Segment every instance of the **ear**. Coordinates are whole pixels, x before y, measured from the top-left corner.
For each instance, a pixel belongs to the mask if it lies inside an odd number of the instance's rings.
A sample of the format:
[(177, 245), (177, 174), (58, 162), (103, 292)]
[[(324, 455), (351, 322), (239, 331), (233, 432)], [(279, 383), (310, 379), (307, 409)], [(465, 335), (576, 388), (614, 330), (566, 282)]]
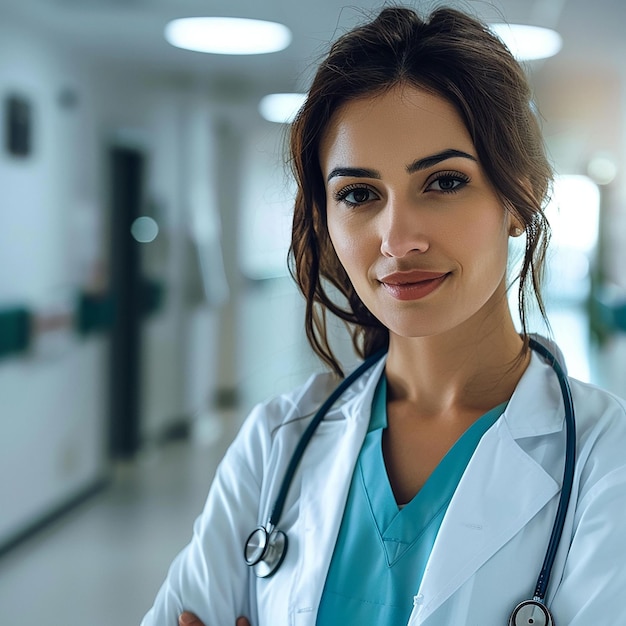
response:
[(514, 237), (518, 237), (522, 235), (525, 229), (522, 221), (517, 215), (512, 206), (508, 206), (506, 210), (507, 216), (507, 227), (509, 236)]
[(509, 227), (509, 236), (513, 237), (517, 237), (521, 236), (524, 232), (524, 228), (522, 227), (520, 222), (515, 218), (510, 220), (511, 223)]
[[(509, 236), (518, 237), (524, 233), (525, 229), (525, 223), (514, 206), (509, 202), (507, 202), (508, 228)], [(530, 202), (533, 197), (531, 181), (525, 177), (518, 180), (526, 193)]]

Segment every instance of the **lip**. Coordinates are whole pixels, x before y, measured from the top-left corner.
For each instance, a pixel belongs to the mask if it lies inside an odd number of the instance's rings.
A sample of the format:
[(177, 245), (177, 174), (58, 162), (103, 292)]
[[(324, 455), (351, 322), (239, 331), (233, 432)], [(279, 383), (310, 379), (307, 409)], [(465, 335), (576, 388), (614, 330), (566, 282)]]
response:
[(445, 280), (449, 274), (448, 272), (433, 272), (418, 270), (413, 271), (393, 273), (380, 278), (379, 281), (388, 293), (396, 299), (405, 301), (412, 300), (418, 300), (427, 296), (437, 289)]

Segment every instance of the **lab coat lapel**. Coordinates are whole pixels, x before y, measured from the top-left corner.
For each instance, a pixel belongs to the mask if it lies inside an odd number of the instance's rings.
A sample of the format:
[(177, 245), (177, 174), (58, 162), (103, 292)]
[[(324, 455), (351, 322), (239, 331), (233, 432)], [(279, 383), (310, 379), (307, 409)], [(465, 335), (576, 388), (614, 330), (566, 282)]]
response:
[(545, 469), (525, 452), (519, 444), (517, 438), (542, 436), (562, 429), (563, 422), (558, 403), (548, 382), (551, 372), (533, 356), (533, 362), (522, 379), (502, 418), (483, 436), (458, 486), (444, 518), (423, 577), (409, 625), (422, 623), (432, 614), (535, 516), (558, 492), (560, 487)]
[(302, 550), (298, 567), (298, 574), (294, 586), (294, 595), (291, 602), (295, 626), (313, 626), (343, 515), (354, 467), (368, 427), (373, 395), (384, 366), (384, 359), (369, 371), (347, 391), (340, 406), (330, 411), (327, 417), (320, 425), (303, 458), (301, 467), (300, 520), (302, 524)]

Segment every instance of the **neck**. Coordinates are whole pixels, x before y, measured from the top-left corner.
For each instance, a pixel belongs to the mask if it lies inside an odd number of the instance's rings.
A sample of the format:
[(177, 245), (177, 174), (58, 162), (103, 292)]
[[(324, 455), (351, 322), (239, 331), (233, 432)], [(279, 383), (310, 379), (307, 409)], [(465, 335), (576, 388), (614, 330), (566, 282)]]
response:
[(504, 317), (489, 325), (489, 331), (485, 332), (484, 324), (480, 329), (464, 325), (448, 332), (434, 336), (406, 338), (391, 334), (386, 370), (389, 388), (389, 400), (414, 404), (422, 415), (479, 415), (509, 399), (528, 364), (529, 355), (523, 353), (523, 341), (516, 331), (507, 306)]

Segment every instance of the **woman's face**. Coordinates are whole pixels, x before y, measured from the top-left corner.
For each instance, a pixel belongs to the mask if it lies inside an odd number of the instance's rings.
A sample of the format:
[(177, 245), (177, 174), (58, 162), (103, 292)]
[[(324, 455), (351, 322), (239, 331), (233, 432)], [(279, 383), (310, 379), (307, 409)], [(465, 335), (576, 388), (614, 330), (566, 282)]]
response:
[(484, 173), (471, 139), (458, 113), (448, 101), (415, 87), (401, 86), (385, 93), (348, 102), (335, 113), (323, 137), (320, 148), (320, 163), (326, 186), (327, 224), (332, 244), (358, 295), (371, 312), (395, 335), (406, 337), (423, 337), (461, 328), (469, 332), (484, 328), (485, 320), (500, 323), (500, 315), (508, 315), (505, 288), (509, 233), (513, 224)]

